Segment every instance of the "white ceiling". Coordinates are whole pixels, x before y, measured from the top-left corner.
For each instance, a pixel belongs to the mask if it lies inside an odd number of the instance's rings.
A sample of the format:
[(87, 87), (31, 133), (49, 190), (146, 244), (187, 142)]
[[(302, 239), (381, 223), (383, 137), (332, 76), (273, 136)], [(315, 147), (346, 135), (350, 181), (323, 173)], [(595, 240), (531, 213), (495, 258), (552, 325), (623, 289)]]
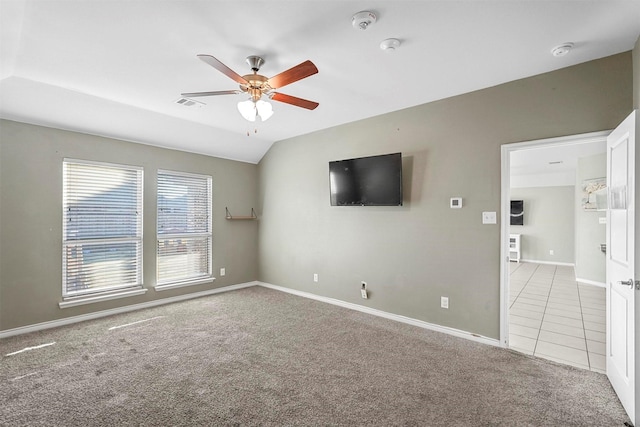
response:
[(539, 187), (576, 185), (578, 159), (606, 153), (606, 141), (586, 142), (586, 139), (572, 144), (561, 145), (548, 143), (534, 148), (529, 147), (521, 150), (511, 151), (510, 156), (511, 188), (534, 187)]
[[(274, 142), (352, 121), (378, 115), (631, 50), (640, 33), (640, 1), (513, 1), (340, 1), (86, 0), (0, 0), (0, 114), (3, 118), (256, 163)], [(253, 124), (243, 119), (235, 108), (244, 95), (197, 98), (207, 104), (200, 109), (175, 104), (181, 93), (236, 89), (238, 84), (195, 57), (201, 53), (212, 55), (242, 76), (250, 71), (244, 60), (249, 55), (260, 55), (267, 61), (259, 72), (269, 77), (309, 59), (318, 67), (319, 73), (283, 88), (281, 92), (321, 103), (314, 112), (273, 101), (274, 115), (268, 122)], [(351, 27), (351, 16), (362, 9), (376, 12), (379, 21), (364, 32)], [(564, 42), (575, 42), (575, 49), (562, 59), (551, 56), (550, 49)], [(382, 52), (378, 43), (389, 37), (399, 38), (403, 44), (394, 52)]]

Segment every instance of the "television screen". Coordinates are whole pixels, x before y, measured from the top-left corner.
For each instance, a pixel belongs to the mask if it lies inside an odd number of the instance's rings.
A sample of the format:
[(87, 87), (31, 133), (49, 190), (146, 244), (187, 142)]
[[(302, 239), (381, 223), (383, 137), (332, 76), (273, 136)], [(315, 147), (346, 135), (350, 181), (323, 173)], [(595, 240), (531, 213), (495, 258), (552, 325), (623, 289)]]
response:
[(401, 153), (390, 154), (329, 162), (331, 206), (399, 206), (403, 205), (402, 184), (402, 158)]
[(511, 200), (510, 215), (510, 225), (523, 225), (524, 221), (523, 222), (524, 214), (524, 204), (523, 200)]

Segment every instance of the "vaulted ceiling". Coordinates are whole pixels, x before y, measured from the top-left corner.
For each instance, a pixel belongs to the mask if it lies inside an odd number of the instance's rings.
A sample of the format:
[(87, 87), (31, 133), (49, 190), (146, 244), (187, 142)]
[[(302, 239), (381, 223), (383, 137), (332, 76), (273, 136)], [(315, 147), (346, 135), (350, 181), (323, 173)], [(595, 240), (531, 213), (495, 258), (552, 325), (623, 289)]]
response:
[[(640, 33), (640, 1), (325, 1), (83, 0), (0, 0), (0, 117), (20, 121), (243, 161), (257, 163), (276, 141), (581, 63), (632, 49)], [(266, 60), (259, 73), (270, 77), (309, 59), (319, 68), (319, 73), (281, 89), (283, 93), (318, 102), (320, 107), (312, 111), (273, 101), (274, 116), (267, 121), (251, 123), (241, 117), (235, 105), (246, 98), (246, 94), (196, 98), (204, 105), (187, 107), (176, 103), (182, 92), (212, 91), (238, 89), (237, 83), (197, 58), (197, 54), (211, 54), (240, 75), (251, 72), (244, 58), (258, 54)], [(374, 12), (378, 21), (365, 30), (354, 29), (350, 18), (361, 10)], [(568, 55), (554, 58), (550, 49), (565, 42), (575, 43)], [(378, 45), (387, 38), (397, 38), (402, 44), (394, 51), (382, 51)]]

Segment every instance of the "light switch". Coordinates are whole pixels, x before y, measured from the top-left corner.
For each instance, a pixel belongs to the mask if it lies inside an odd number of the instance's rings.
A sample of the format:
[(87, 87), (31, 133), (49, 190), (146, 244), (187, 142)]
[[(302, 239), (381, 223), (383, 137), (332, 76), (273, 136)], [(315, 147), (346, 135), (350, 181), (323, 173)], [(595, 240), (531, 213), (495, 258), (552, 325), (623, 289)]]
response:
[(482, 215), (482, 223), (485, 224), (495, 224), (497, 223), (497, 219), (496, 212), (483, 212)]

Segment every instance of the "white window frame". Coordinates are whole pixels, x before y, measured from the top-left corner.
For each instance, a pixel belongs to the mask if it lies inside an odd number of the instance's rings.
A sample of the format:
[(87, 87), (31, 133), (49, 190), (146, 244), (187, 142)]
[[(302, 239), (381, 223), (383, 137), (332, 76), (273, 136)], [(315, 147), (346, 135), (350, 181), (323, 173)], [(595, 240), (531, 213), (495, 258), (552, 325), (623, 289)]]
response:
[[(156, 185), (157, 195), (156, 256), (156, 284), (155, 289), (159, 291), (178, 287), (196, 285), (214, 281), (212, 263), (213, 259), (212, 252), (212, 242), (213, 238), (212, 227), (212, 176), (185, 172), (159, 169), (157, 173)], [(206, 184), (207, 190), (205, 206), (207, 219), (206, 224), (206, 231), (202, 232), (174, 233), (168, 233), (163, 231), (163, 226), (160, 211), (161, 207), (160, 198), (162, 189), (160, 187), (160, 179), (163, 175), (167, 177), (172, 177), (178, 180), (184, 178), (200, 180), (204, 180)], [(160, 243), (168, 240), (187, 239), (193, 238), (206, 238), (206, 243), (207, 271), (203, 274), (194, 274), (175, 279), (162, 279), (160, 266), (161, 262)]]
[[(143, 287), (143, 192), (144, 172), (142, 167), (101, 162), (64, 158), (63, 163), (63, 194), (62, 198), (63, 212), (62, 218), (63, 222), (62, 251), (62, 295), (63, 301), (59, 305), (63, 308), (128, 296), (139, 295), (147, 292)], [(74, 165), (102, 168), (117, 169), (135, 173), (136, 189), (135, 193), (136, 215), (136, 229), (135, 236), (109, 237), (102, 238), (98, 237), (92, 237), (84, 239), (74, 239), (69, 235), (68, 224), (70, 219), (68, 214), (71, 192), (82, 190), (82, 186), (70, 188), (73, 183), (69, 182), (68, 167)], [(70, 273), (68, 266), (72, 261), (67, 259), (68, 250), (74, 246), (98, 244), (124, 243), (134, 243), (138, 249), (131, 261), (135, 263), (134, 283), (124, 283), (92, 289), (80, 290), (69, 293), (67, 280)], [(95, 175), (96, 185), (100, 183), (100, 177)]]

